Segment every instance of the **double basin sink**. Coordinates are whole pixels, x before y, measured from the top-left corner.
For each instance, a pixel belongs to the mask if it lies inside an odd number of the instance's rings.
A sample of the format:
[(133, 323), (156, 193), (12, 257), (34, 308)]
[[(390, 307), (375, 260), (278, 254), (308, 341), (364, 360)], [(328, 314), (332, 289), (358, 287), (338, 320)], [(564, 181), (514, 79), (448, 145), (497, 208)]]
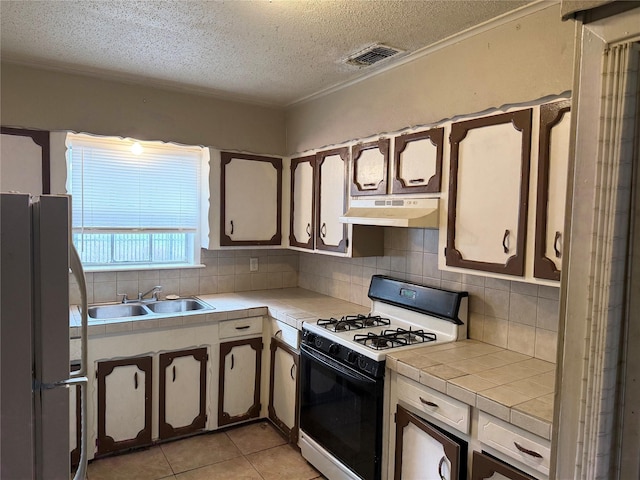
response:
[(196, 298), (191, 297), (172, 300), (143, 301), (139, 302), (99, 305), (88, 307), (88, 315), (90, 319), (97, 320), (103, 320), (133, 317), (140, 317), (150, 315), (159, 315), (176, 314), (204, 310), (212, 310), (215, 308)]

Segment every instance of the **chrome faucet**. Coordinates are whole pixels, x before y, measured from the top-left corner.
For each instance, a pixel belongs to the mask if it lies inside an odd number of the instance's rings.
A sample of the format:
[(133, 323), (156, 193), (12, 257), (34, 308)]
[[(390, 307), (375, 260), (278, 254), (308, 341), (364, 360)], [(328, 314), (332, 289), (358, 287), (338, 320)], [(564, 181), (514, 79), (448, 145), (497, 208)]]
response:
[(159, 300), (158, 299), (158, 293), (162, 291), (162, 286), (154, 286), (153, 288), (148, 291), (144, 293), (139, 293), (138, 296), (138, 301), (142, 301), (147, 295), (152, 294), (152, 299), (155, 301)]

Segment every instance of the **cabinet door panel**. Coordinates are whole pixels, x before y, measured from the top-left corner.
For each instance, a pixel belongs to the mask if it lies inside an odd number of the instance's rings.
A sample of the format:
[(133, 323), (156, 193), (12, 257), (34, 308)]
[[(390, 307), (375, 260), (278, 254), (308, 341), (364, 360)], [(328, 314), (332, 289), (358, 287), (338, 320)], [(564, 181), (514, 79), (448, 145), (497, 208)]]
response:
[(241, 245), (280, 245), (281, 238), (282, 159), (222, 152), (221, 196), (223, 204), (221, 218), (221, 246)]
[(492, 458), (485, 454), (474, 451), (473, 454), (472, 480), (532, 480), (534, 478), (506, 464)]
[(352, 148), (352, 171), (351, 196), (374, 195), (386, 195), (387, 185), (388, 160), (389, 152), (389, 139), (380, 139), (380, 140), (357, 145)]
[(151, 357), (137, 357), (128, 359), (98, 362), (98, 454), (103, 454), (138, 446), (146, 445), (151, 443), (151, 387), (152, 361)]
[(419, 132), (396, 137), (395, 142), (394, 179), (392, 193), (435, 193), (441, 191), (441, 175), (443, 151), (444, 128), (438, 128), (423, 132)]
[(346, 252), (346, 225), (339, 222), (338, 218), (344, 214), (346, 202), (345, 181), (345, 176), (348, 154), (347, 147), (318, 153), (316, 157), (319, 175), (317, 200), (318, 210), (318, 227), (316, 231), (316, 249)]
[(315, 230), (314, 186), (315, 176), (315, 156), (308, 156), (306, 157), (292, 159), (291, 166), (292, 179), (290, 225), (290, 244), (294, 246), (313, 249), (313, 238)]
[(531, 125), (531, 109), (520, 111), (457, 123), (452, 126), (451, 183), (449, 194), (449, 213), (446, 257), (447, 265), (514, 275), (524, 275), (524, 253), (526, 237)]
[(398, 405), (396, 416), (396, 441), (395, 470), (394, 479), (401, 480), (437, 479), (455, 480), (466, 478), (466, 471), (464, 467), (466, 460), (466, 453), (460, 444), (442, 433), (426, 422), (406, 410)]
[(258, 417), (260, 412), (260, 381), (262, 342), (261, 337), (252, 339), (227, 342), (220, 345), (220, 361), (218, 423), (220, 426)]
[(2, 127), (2, 134), (0, 144), (0, 192), (15, 191), (37, 195), (50, 193), (50, 155), (49, 132), (41, 131)]
[(564, 223), (569, 154), (569, 142), (571, 117), (569, 100), (541, 106), (541, 118), (539, 144), (538, 183), (536, 214), (536, 227), (534, 277), (554, 280), (559, 280), (560, 276)]
[(297, 407), (298, 385), (298, 371), (299, 353), (277, 338), (273, 338), (271, 342), (271, 362), (269, 408), (269, 417), (288, 438), (290, 442), (296, 443), (298, 422)]
[(206, 419), (206, 366), (208, 357), (206, 348), (194, 349), (160, 354), (159, 359), (160, 376), (159, 393), (160, 397), (159, 406), (159, 434), (162, 439), (170, 438), (194, 432), (205, 427)]

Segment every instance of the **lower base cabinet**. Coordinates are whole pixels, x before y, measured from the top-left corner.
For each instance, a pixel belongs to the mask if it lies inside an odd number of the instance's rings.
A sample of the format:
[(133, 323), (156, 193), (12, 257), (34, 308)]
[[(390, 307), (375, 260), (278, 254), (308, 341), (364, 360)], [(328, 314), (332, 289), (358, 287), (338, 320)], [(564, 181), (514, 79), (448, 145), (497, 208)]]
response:
[(507, 464), (493, 458), (485, 453), (480, 453), (473, 451), (472, 480), (535, 480), (534, 478), (514, 468)]
[(97, 369), (98, 412), (97, 453), (101, 455), (130, 448), (148, 445), (152, 443), (152, 430), (151, 426), (152, 412), (152, 356), (142, 356), (116, 360), (102, 361), (98, 362)]
[(262, 350), (263, 346), (261, 337), (225, 342), (220, 344), (219, 400), (218, 405), (218, 425), (223, 426), (259, 417), (261, 408), (260, 397), (261, 363)]
[(396, 413), (396, 443), (394, 480), (403, 480), (436, 479), (445, 480), (465, 480), (467, 476), (466, 472), (467, 442), (445, 432), (398, 405)]
[(298, 415), (297, 408), (299, 352), (280, 339), (272, 337), (270, 347), (271, 358), (270, 367), (270, 383), (268, 412), (269, 418), (288, 439), (290, 443), (297, 444), (298, 432)]
[(206, 378), (208, 355), (206, 347), (186, 350), (161, 353), (159, 357), (159, 417), (158, 426), (160, 439), (164, 440), (177, 437), (196, 432), (205, 428), (207, 418), (206, 413)]

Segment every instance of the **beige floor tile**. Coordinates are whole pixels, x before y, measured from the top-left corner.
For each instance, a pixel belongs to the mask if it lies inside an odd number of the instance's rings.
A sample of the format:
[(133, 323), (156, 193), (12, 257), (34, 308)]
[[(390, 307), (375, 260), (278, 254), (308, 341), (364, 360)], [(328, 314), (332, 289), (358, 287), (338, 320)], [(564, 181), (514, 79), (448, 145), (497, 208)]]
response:
[(241, 456), (241, 452), (238, 449), (224, 432), (217, 432), (200, 435), (183, 440), (164, 444), (161, 447), (174, 473), (178, 473), (231, 459)]
[(259, 422), (236, 428), (227, 431), (226, 433), (231, 440), (244, 455), (246, 455), (285, 444), (286, 440), (275, 429), (272, 425), (266, 422)]
[(261, 480), (262, 478), (255, 468), (244, 457), (240, 457), (185, 472), (177, 475), (175, 480), (234, 480), (238, 479), (253, 480)]
[(308, 480), (317, 478), (320, 474), (309, 464), (308, 464), (294, 448), (288, 445), (284, 445), (248, 455), (247, 458), (265, 480), (279, 480), (283, 479), (292, 480)]
[(138, 451), (124, 455), (120, 455), (96, 460), (91, 462), (88, 467), (87, 479), (91, 480), (155, 480), (167, 477), (172, 478), (173, 472), (160, 447), (154, 447), (149, 449)]

